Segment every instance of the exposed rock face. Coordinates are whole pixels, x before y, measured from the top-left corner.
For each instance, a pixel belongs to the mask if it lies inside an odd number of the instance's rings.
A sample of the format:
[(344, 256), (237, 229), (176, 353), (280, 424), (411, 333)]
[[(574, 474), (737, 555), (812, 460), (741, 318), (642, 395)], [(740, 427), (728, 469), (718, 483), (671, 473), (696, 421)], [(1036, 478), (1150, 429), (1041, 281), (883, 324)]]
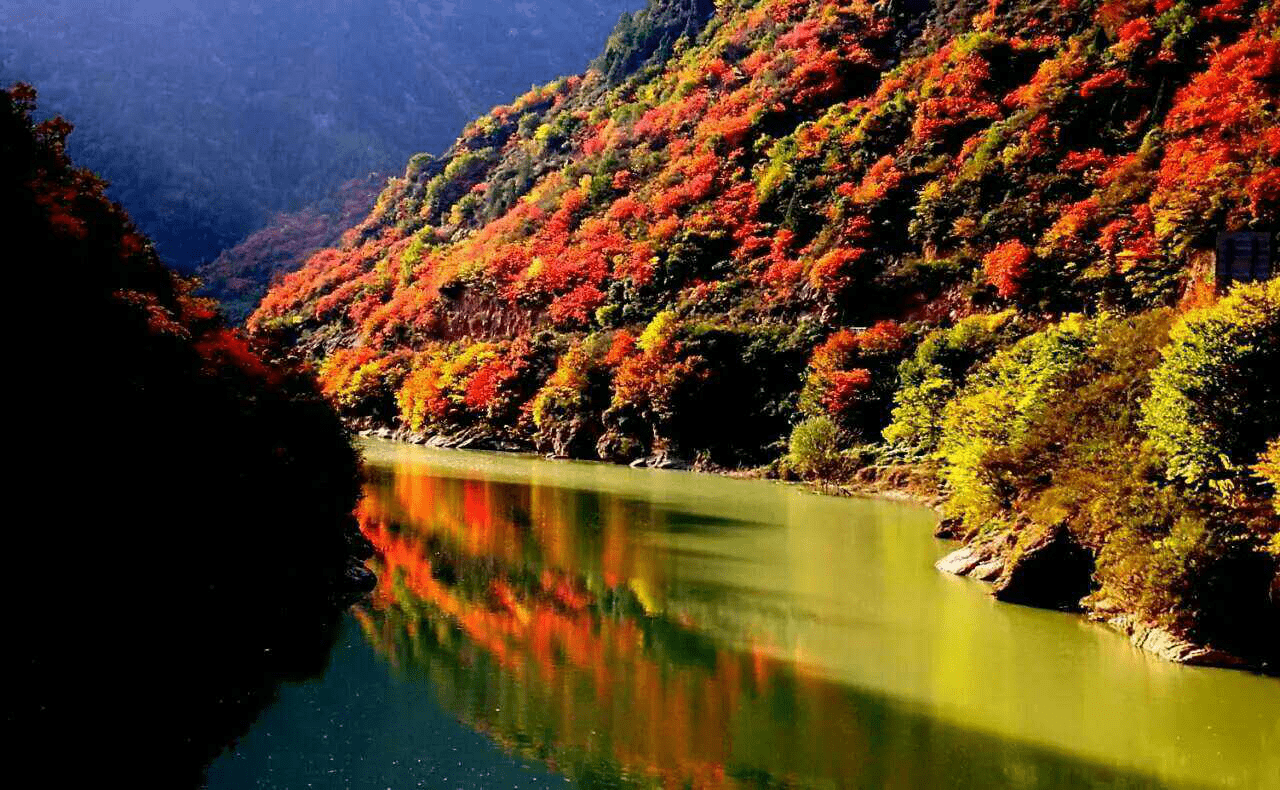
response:
[(1136, 647), (1169, 661), (1190, 665), (1203, 666), (1238, 667), (1247, 663), (1230, 653), (1194, 643), (1163, 628), (1138, 622), (1126, 616), (1119, 616), (1108, 620), (1108, 624), (1129, 635), (1131, 643)]
[(1005, 560), (1001, 555), (996, 555), (984, 561), (972, 569), (969, 574), (972, 577), (983, 581), (992, 582), (996, 580), (1003, 574), (1005, 567)]
[(1081, 599), (1090, 592), (1094, 564), (1092, 554), (1079, 544), (1064, 525), (1057, 525), (1038, 533), (1025, 534), (1011, 555), (996, 583), (994, 594), (996, 598), (1003, 601), (1053, 609), (1078, 610)]
[[(939, 571), (995, 583), (993, 593), (999, 600), (1051, 609), (1078, 610), (1081, 599), (1090, 591), (1094, 559), (1088, 550), (1079, 545), (1063, 525), (1024, 534), (1015, 546), (1011, 534), (979, 540), (960, 548), (938, 561), (935, 566)], [(943, 521), (936, 534), (942, 537), (956, 534), (956, 526)]]
[(984, 560), (977, 547), (971, 546), (966, 546), (952, 552), (935, 563), (935, 569), (953, 575), (966, 576)]
[(1005, 567), (1005, 560), (1001, 555), (985, 552), (986, 547), (965, 547), (949, 554), (934, 565), (939, 570), (953, 575), (967, 576), (984, 581), (993, 581), (1000, 577)]
[(551, 457), (562, 458), (591, 458), (590, 453), (594, 450), (600, 434), (600, 428), (596, 422), (577, 418), (566, 424), (560, 425), (548, 436), (539, 440), (539, 449), (546, 450)]
[(602, 460), (620, 463), (629, 463), (644, 454), (645, 450), (641, 442), (632, 437), (615, 430), (611, 430), (602, 435), (596, 445), (596, 454)]
[(505, 452), (526, 452), (532, 449), (527, 444), (497, 435), (479, 427), (473, 427), (451, 434), (437, 434), (431, 435), (412, 431), (405, 427), (401, 427), (394, 430), (387, 427), (362, 427), (358, 424), (353, 426), (359, 436), (400, 442), (436, 448), (481, 450)]
[[(1018, 545), (1011, 545), (1012, 535), (985, 539), (960, 547), (936, 562), (935, 567), (942, 572), (995, 583), (992, 594), (999, 600), (1044, 608), (1076, 611), (1081, 608), (1082, 599), (1090, 592), (1093, 560), (1088, 550), (1078, 544), (1065, 526), (1058, 526), (1026, 534)], [(1087, 601), (1090, 619), (1102, 621), (1129, 636), (1134, 646), (1168, 661), (1197, 666), (1241, 667), (1250, 666), (1267, 673), (1275, 672), (1266, 662), (1259, 666), (1223, 650), (1197, 643), (1166, 629), (1117, 612), (1107, 601)], [(952, 535), (955, 528), (944, 520), (938, 531), (941, 537)], [(1280, 585), (1272, 594), (1280, 596)]]
[[(936, 563), (934, 567), (943, 572), (960, 576), (968, 576), (985, 581), (992, 581), (1000, 576), (1004, 569), (1011, 547), (1010, 542), (1011, 538), (1007, 534), (977, 540), (954, 551)], [(956, 533), (960, 525), (953, 520), (945, 519), (934, 534), (939, 537), (948, 537)]]
[(935, 538), (954, 540), (960, 539), (962, 534), (962, 521), (954, 516), (940, 519), (935, 529), (934, 534)]

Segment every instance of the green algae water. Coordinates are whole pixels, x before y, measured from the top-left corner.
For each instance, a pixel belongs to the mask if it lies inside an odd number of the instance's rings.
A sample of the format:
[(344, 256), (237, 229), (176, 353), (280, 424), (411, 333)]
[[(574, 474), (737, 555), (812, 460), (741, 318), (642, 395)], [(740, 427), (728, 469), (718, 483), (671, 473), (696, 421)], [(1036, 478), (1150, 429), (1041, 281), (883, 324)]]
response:
[(212, 788), (477, 788), (582, 786), (589, 788), (1280, 788), (1280, 681), (1244, 673), (1170, 665), (1136, 650), (1117, 634), (1076, 617), (997, 603), (978, 583), (939, 574), (932, 566), (951, 547), (931, 537), (934, 515), (924, 508), (888, 501), (823, 497), (784, 484), (487, 454), (436, 450), (371, 441), (363, 444), (371, 479), (358, 518), (374, 546), (379, 585), (369, 601), (353, 608), (323, 677), (286, 687), (250, 731), (208, 773)]

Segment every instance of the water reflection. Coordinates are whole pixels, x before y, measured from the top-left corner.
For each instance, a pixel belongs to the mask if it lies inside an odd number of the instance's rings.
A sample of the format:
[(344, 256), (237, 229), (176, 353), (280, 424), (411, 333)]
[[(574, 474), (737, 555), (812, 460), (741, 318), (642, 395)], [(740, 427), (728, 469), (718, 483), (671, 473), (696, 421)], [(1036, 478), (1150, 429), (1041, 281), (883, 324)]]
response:
[[(1280, 733), (1264, 714), (1235, 715), (1230, 750), (1158, 699), (1162, 690), (1178, 695), (1210, 730), (1223, 716), (1203, 706), (1280, 703), (1274, 680), (1154, 668), (1112, 636), (1060, 616), (1001, 607), (929, 571), (928, 515), (893, 505), (828, 500), (762, 484), (417, 450), (370, 445), (373, 476), (358, 518), (375, 548), (379, 585), (370, 603), (354, 612), (368, 640), (406, 682), (426, 685), (445, 710), (513, 752), (590, 787), (1147, 787), (1215, 785), (1265, 786), (1264, 778), (1280, 775), (1274, 752)], [(1152, 694), (1130, 724), (1115, 715), (1135, 695)], [(1205, 742), (1178, 744), (1185, 734)]]

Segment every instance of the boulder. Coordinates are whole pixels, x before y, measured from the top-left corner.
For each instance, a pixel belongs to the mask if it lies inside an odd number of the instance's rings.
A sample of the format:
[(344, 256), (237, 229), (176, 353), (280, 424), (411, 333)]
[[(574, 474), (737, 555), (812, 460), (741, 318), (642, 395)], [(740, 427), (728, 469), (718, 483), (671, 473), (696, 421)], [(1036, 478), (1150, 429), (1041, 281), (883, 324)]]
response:
[(934, 531), (934, 537), (941, 539), (956, 540), (962, 536), (962, 519), (955, 517), (944, 517), (938, 523)]
[(1005, 561), (1003, 557), (999, 556), (994, 556), (985, 560), (971, 570), (968, 575), (973, 578), (988, 582), (992, 582), (999, 578), (1003, 573), (1005, 565)]
[(1029, 528), (1023, 533), (1005, 565), (994, 589), (994, 595), (998, 600), (1051, 609), (1078, 610), (1081, 600), (1091, 591), (1094, 562), (1092, 554), (1077, 542), (1065, 525), (1059, 524), (1043, 529)]
[(945, 573), (960, 576), (968, 575), (973, 569), (983, 562), (983, 556), (975, 547), (965, 546), (952, 552), (935, 563), (935, 568)]

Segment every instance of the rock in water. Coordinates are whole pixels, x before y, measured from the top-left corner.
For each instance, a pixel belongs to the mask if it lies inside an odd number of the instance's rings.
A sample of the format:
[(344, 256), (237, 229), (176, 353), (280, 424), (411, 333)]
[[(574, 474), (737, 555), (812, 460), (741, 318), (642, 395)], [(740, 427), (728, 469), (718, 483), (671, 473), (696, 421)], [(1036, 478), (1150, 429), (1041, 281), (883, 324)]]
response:
[(953, 575), (964, 576), (981, 563), (983, 557), (972, 547), (965, 546), (952, 552), (935, 563), (935, 569)]
[(995, 586), (994, 593), (997, 600), (1052, 609), (1077, 610), (1082, 598), (1090, 592), (1094, 562), (1091, 553), (1077, 542), (1065, 525), (1056, 525), (1037, 533), (1033, 532), (1026, 534), (1014, 550)]

